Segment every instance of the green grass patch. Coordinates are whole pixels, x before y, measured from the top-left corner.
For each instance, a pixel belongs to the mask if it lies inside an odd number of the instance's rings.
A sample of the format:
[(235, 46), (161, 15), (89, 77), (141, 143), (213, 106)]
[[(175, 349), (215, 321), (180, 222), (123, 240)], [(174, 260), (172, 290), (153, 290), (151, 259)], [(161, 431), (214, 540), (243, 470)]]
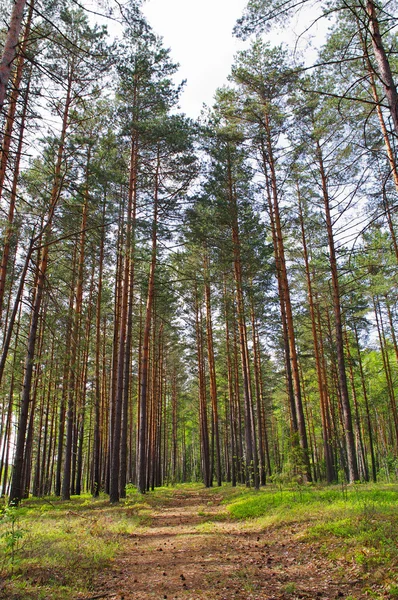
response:
[[(273, 486), (257, 491), (240, 486), (236, 488), (225, 486), (205, 490), (200, 483), (161, 488), (144, 496), (137, 494), (134, 488), (129, 489), (127, 499), (112, 507), (107, 496), (94, 499), (89, 496), (74, 497), (69, 503), (55, 498), (26, 500), (20, 508), (0, 514), (0, 577), (3, 581), (0, 596), (12, 600), (65, 600), (91, 595), (98, 572), (111, 564), (128, 537), (141, 533), (151, 525), (153, 512), (161, 513), (163, 508), (182, 499), (200, 494), (200, 503), (197, 513), (204, 521), (196, 526), (197, 532), (214, 534), (228, 526), (228, 521), (240, 521), (244, 527), (270, 531), (288, 526), (289, 535), (298, 536), (301, 541), (312, 545), (329, 560), (340, 561), (342, 572), (353, 565), (369, 584), (378, 583), (391, 598), (398, 598), (398, 485), (361, 485), (337, 487), (297, 486), (283, 489)], [(222, 502), (222, 511), (210, 508)], [(285, 594), (294, 594), (293, 590), (286, 585)]]
[[(58, 600), (67, 600), (79, 593), (87, 594), (92, 590), (94, 578), (99, 571), (108, 565), (114, 558), (122, 540), (147, 523), (149, 507), (140, 505), (131, 498), (117, 506), (111, 506), (107, 498), (93, 499), (89, 496), (73, 497), (69, 503), (53, 498), (44, 501), (36, 499), (26, 501), (21, 508), (13, 509), (16, 518), (13, 526), (7, 518), (8, 509), (0, 520), (0, 575), (6, 582), (6, 597), (11, 598)], [(11, 552), (10, 541), (12, 534), (12, 527), (21, 533)]]
[(252, 520), (253, 524), (264, 529), (283, 526), (295, 523), (300, 524), (300, 540), (318, 544), (320, 551), (328, 557), (348, 565), (356, 564), (363, 577), (382, 584), (391, 597), (396, 593), (396, 582), (398, 578), (398, 485), (357, 485), (341, 487), (335, 486), (326, 488), (317, 486), (281, 490), (269, 489), (257, 491), (241, 491), (227, 500), (227, 509), (233, 519), (242, 520)]
[(276, 490), (271, 488), (258, 491), (248, 490), (237, 492), (236, 496), (227, 500), (229, 511), (232, 517), (239, 519), (246, 519), (255, 518), (277, 512), (281, 509), (288, 514), (292, 513), (300, 514), (303, 509), (316, 509), (320, 507), (327, 511), (327, 507), (334, 508), (344, 506), (359, 506), (370, 510), (374, 507), (394, 505), (398, 507), (398, 488), (394, 486), (383, 487), (383, 489), (366, 486), (342, 487), (334, 486), (330, 488), (305, 487), (294, 489)]
[(144, 496), (138, 494), (135, 487), (128, 486), (126, 499), (113, 506), (109, 504), (109, 498), (104, 495), (95, 500), (89, 495), (75, 496), (68, 502), (63, 502), (56, 497), (26, 500), (19, 508), (10, 510), (0, 506), (0, 578), (4, 583), (0, 591), (0, 596), (12, 600), (69, 600), (80, 595), (90, 595), (98, 572), (109, 566), (116, 557), (118, 549), (124, 544), (126, 538), (141, 532), (151, 525), (153, 510), (158, 510), (170, 503), (175, 495), (188, 496), (193, 492), (204, 489), (202, 484), (164, 486)]

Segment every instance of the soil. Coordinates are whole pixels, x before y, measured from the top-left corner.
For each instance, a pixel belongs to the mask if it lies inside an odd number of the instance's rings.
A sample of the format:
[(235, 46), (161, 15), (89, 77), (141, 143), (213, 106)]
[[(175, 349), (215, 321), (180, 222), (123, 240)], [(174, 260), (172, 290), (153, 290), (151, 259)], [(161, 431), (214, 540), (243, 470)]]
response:
[(238, 522), (225, 519), (225, 506), (221, 505), (222, 498), (204, 491), (179, 491), (153, 510), (150, 524), (137, 533), (124, 539), (123, 548), (111, 568), (104, 571), (99, 578), (91, 599), (126, 600), (162, 599), (173, 600), (277, 600), (314, 599), (329, 600), (341, 598), (355, 600), (369, 598), (358, 566), (343, 565), (325, 556), (316, 545), (303, 541), (305, 525), (299, 524), (282, 528), (259, 529), (252, 521)]

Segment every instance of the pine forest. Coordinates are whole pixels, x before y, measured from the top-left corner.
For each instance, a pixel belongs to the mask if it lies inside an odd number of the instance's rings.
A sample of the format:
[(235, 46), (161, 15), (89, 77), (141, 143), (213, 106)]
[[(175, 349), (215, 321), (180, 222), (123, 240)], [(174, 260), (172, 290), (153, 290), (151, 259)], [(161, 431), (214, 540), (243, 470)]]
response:
[[(198, 120), (186, 115), (178, 105), (185, 88), (172, 52), (144, 16), (143, 1), (1, 0), (0, 127), (0, 476), (1, 514), (11, 524), (5, 539), (14, 572), (20, 507), (37, 498), (73, 502), (75, 498), (103, 499), (104, 510), (125, 506), (130, 493), (138, 502), (157, 502), (156, 489), (183, 490), (227, 490), (255, 494), (257, 490), (344, 490), (395, 485), (398, 478), (398, 181), (397, 4), (392, 0), (249, 0), (231, 33), (246, 43), (235, 55), (227, 84), (217, 89), (211, 106), (204, 105)], [(326, 24), (323, 39), (304, 50), (272, 42), (278, 29), (287, 29), (300, 13), (308, 31), (318, 20)], [(324, 592), (294, 596), (296, 580), (279, 596), (224, 592), (223, 598), (315, 598)], [(7, 596), (3, 598), (89, 598), (48, 592)], [(396, 598), (398, 591), (392, 577), (388, 594), (372, 598)], [(345, 595), (336, 588), (330, 597), (364, 598), (368, 595)], [(132, 599), (163, 597), (135, 594)], [(92, 598), (117, 597), (108, 592)]]
[[(227, 86), (218, 89), (212, 107), (205, 107), (197, 122), (181, 113), (177, 104), (185, 82), (176, 83), (177, 64), (144, 17), (138, 1), (89, 11), (73, 0), (16, 0), (1, 33), (4, 47), (0, 70), (1, 134), (0, 192), (1, 214), (0, 321), (1, 325), (0, 468), (2, 494), (17, 505), (24, 497), (54, 494), (68, 500), (72, 494), (106, 492), (113, 503), (124, 497), (129, 484), (142, 493), (166, 484), (201, 480), (208, 487), (226, 482), (257, 488), (279, 478), (304, 482), (392, 481), (398, 476), (397, 234), (396, 230), (398, 103), (396, 83), (396, 20), (393, 3), (320, 3), (319, 10), (331, 20), (327, 37), (310, 65), (283, 46), (270, 46), (265, 32), (295, 12), (295, 2), (251, 0), (235, 28), (235, 35), (253, 38), (247, 49), (236, 54)], [(122, 35), (111, 38), (105, 20), (118, 22)]]

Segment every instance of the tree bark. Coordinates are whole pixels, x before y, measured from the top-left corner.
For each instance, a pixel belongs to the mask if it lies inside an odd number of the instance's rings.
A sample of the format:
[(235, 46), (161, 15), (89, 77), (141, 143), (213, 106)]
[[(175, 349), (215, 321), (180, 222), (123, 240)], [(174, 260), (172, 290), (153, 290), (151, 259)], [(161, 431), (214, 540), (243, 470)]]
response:
[(101, 228), (100, 247), (98, 265), (98, 274), (97, 278), (98, 282), (96, 309), (96, 331), (95, 335), (96, 339), (95, 346), (95, 398), (94, 421), (93, 465), (92, 495), (98, 498), (101, 485), (101, 421), (102, 423), (101, 406), (102, 389), (101, 382), (101, 322), (102, 314), (101, 310), (102, 298), (103, 276), (104, 255), (105, 243), (105, 232), (106, 196), (103, 200)]
[[(266, 178), (269, 182), (267, 192), (273, 235), (274, 250), (278, 277), (282, 322), (286, 344), (285, 348), (286, 360), (289, 364), (290, 374), (288, 370), (288, 386), (292, 382), (293, 390), (289, 390), (289, 394), (293, 427), (293, 435), (297, 430), (301, 450), (302, 470), (307, 481), (312, 482), (312, 477), (309, 456), (308, 443), (304, 413), (301, 395), (300, 381), (293, 316), (287, 272), (283, 236), (280, 215), (277, 182), (271, 134), (271, 123), (266, 108), (264, 116), (265, 143), (262, 147), (264, 170)], [(270, 171), (269, 177), (267, 171), (267, 163)]]
[(250, 487), (252, 480), (257, 490), (259, 486), (258, 460), (251, 385), (251, 380), (247, 340), (247, 331), (245, 317), (245, 309), (242, 283), (243, 283), (241, 259), (241, 248), (238, 219), (238, 209), (230, 157), (228, 157), (228, 201), (230, 209), (231, 223), (231, 231), (233, 246), (234, 274), (235, 278), (236, 296), (239, 337), (243, 386), (244, 402), (245, 433), (246, 449), (246, 485)]
[(335, 249), (332, 220), (327, 182), (327, 178), (324, 167), (322, 152), (319, 140), (316, 140), (316, 150), (321, 179), (323, 197), (329, 248), (329, 255), (332, 283), (332, 293), (335, 327), (336, 347), (338, 367), (338, 377), (344, 424), (344, 429), (348, 466), (349, 481), (352, 483), (359, 479), (357, 460), (354, 437), (350, 402), (347, 383), (345, 364), (343, 332), (337, 262)]
[(307, 285), (307, 291), (309, 304), (312, 334), (313, 345), (318, 384), (318, 389), (320, 402), (322, 427), (326, 473), (327, 482), (332, 483), (337, 478), (334, 471), (332, 445), (329, 436), (329, 430), (326, 413), (327, 411), (324, 384), (322, 374), (321, 358), (320, 355), (317, 329), (312, 286), (305, 230), (302, 204), (300, 190), (297, 182), (297, 189), (299, 214), (302, 238), (303, 251), (305, 266)]
[(398, 135), (398, 95), (391, 68), (382, 39), (377, 13), (376, 4), (371, 0), (367, 0), (366, 9), (369, 19), (369, 26), (371, 35), (373, 51), (377, 62), (380, 78), (388, 103), (396, 135)]
[(221, 451), (219, 425), (216, 376), (214, 352), (211, 306), (211, 295), (209, 277), (210, 275), (209, 258), (205, 250), (204, 262), (205, 296), (206, 310), (207, 348), (210, 379), (210, 393), (212, 405), (214, 430), (215, 434), (216, 471), (217, 485), (221, 486), (222, 482), (221, 467)]
[(146, 431), (147, 427), (147, 408), (148, 386), (149, 348), (150, 337), (152, 318), (152, 309), (155, 291), (155, 274), (157, 258), (157, 244), (158, 210), (159, 179), (160, 161), (160, 150), (158, 149), (155, 177), (154, 200), (152, 236), (152, 251), (148, 285), (145, 322), (142, 351), (141, 381), (140, 388), (140, 412), (139, 435), (138, 461), (137, 476), (137, 485), (138, 491), (143, 495), (146, 491), (147, 454), (146, 451), (147, 435)]
[(26, 0), (15, 0), (11, 16), (10, 23), (6, 37), (5, 43), (2, 56), (0, 60), (0, 112), (2, 111), (6, 95), (8, 81), (11, 73), (12, 65), (17, 54), (17, 50), (19, 38), (22, 26), (23, 16), (26, 3)]

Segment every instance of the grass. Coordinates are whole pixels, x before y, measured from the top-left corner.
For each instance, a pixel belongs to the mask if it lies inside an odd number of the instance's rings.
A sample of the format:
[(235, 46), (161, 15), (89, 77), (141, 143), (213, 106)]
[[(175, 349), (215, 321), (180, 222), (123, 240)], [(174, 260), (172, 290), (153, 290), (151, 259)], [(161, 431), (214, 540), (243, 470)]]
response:
[[(171, 502), (175, 495), (182, 498), (196, 492), (204, 492), (202, 484), (193, 484), (159, 489), (143, 497), (138, 495), (133, 488), (129, 489), (127, 499), (112, 507), (107, 498), (92, 499), (88, 496), (75, 497), (68, 503), (55, 498), (28, 500), (14, 512), (0, 515), (0, 583), (0, 598), (11, 600), (68, 600), (91, 596), (98, 573), (114, 561), (126, 538), (142, 533), (151, 525), (153, 509), (160, 510)], [(312, 545), (327, 560), (338, 561), (343, 572), (354, 565), (365, 581), (382, 586), (389, 598), (398, 598), (398, 485), (358, 485), (346, 487), (327, 487), (305, 486), (282, 489), (271, 486), (257, 492), (243, 487), (233, 488), (227, 485), (206, 490), (207, 503), (202, 503), (197, 513), (203, 520), (196, 528), (197, 532), (215, 534), (221, 526), (224, 532), (235, 521), (247, 529), (261, 530), (287, 528), (292, 539)], [(212, 514), (211, 506), (218, 503), (223, 501), (223, 511)], [(294, 594), (293, 583), (288, 582), (284, 590), (286, 594)], [(241, 577), (250, 586), (246, 571), (242, 570)]]
[(0, 576), (7, 581), (6, 588), (0, 591), (0, 597), (29, 599), (66, 600), (79, 594), (88, 594), (92, 588), (93, 581), (97, 573), (113, 560), (124, 537), (128, 536), (148, 525), (150, 521), (150, 507), (133, 496), (118, 506), (111, 506), (106, 498), (94, 499), (88, 496), (73, 497), (70, 503), (53, 498), (46, 501), (35, 499), (27, 501), (17, 511), (16, 530), (21, 533), (12, 556), (7, 547), (7, 542), (10, 538), (10, 525), (4, 517), (0, 522)]
[(240, 520), (251, 520), (253, 527), (267, 528), (290, 527), (298, 525), (297, 535), (303, 542), (316, 543), (320, 552), (330, 559), (340, 562), (343, 569), (348, 568), (354, 564), (360, 569), (362, 578), (370, 583), (382, 584), (391, 598), (398, 597), (398, 511), (398, 485), (355, 485), (347, 487), (304, 487), (276, 491), (269, 489), (254, 492), (249, 490), (231, 497), (227, 501), (227, 509), (233, 519)]

